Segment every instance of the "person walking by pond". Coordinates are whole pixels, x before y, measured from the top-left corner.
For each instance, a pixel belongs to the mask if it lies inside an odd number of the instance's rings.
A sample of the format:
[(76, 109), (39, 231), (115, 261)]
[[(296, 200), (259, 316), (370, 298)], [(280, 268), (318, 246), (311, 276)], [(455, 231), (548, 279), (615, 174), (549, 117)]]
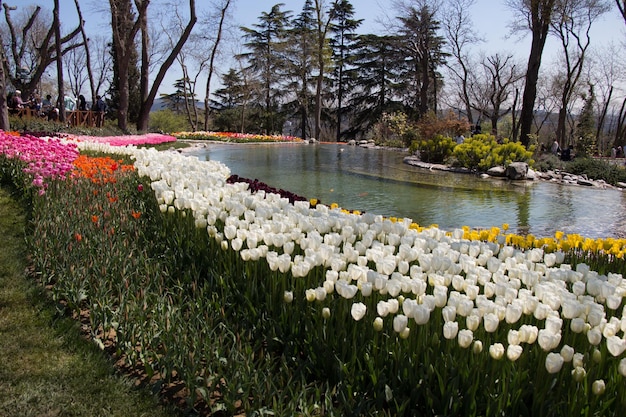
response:
[(85, 97), (81, 94), (78, 98), (78, 110), (81, 111), (85, 111), (87, 110), (86, 105), (86, 101)]
[(96, 125), (97, 127), (101, 127), (103, 125), (104, 121), (104, 117), (106, 110), (106, 104), (100, 95), (96, 95), (96, 101), (94, 105), (94, 111), (98, 113), (96, 117)]
[(551, 147), (551, 153), (557, 157), (561, 149), (560, 148), (558, 141), (555, 139)]

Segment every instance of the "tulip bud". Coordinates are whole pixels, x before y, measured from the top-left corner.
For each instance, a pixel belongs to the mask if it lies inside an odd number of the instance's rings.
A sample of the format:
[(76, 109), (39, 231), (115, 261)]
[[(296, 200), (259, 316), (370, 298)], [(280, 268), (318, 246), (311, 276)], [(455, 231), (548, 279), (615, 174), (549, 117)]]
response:
[(623, 358), (620, 362), (618, 366), (618, 370), (620, 374), (624, 377), (626, 377), (626, 358)]
[(322, 316), (325, 320), (326, 319), (330, 318), (331, 314), (330, 309), (328, 307), (324, 307), (322, 310)]
[(401, 332), (400, 333), (400, 338), (405, 339), (407, 339), (409, 337), (410, 333), (410, 329), (411, 328), (407, 327)]
[(572, 376), (576, 382), (582, 382), (586, 376), (586, 372), (584, 368), (581, 366), (576, 366), (572, 371)]
[(598, 364), (602, 361), (602, 354), (600, 350), (596, 349), (593, 350), (592, 357), (593, 361)]
[(284, 294), (284, 301), (287, 303), (291, 303), (293, 300), (293, 292), (291, 291), (285, 291)]
[(316, 293), (314, 289), (307, 289), (305, 292), (306, 299), (308, 302), (312, 302), (316, 300)]
[(482, 352), (483, 348), (482, 341), (478, 340), (475, 340), (472, 348), (474, 354), (478, 354)]
[(592, 392), (596, 395), (600, 395), (604, 393), (606, 388), (605, 383), (604, 381), (600, 379), (593, 382), (592, 387)]
[(380, 317), (376, 317), (373, 323), (374, 330), (378, 332), (382, 330), (383, 328), (383, 319)]

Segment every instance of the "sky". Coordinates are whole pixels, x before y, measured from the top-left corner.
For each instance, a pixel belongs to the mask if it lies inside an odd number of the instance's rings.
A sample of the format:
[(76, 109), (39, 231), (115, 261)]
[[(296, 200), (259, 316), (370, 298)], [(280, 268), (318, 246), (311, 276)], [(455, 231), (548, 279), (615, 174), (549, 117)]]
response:
[[(513, 19), (512, 11), (505, 6), (505, 0), (475, 0), (474, 4), (468, 12), (477, 33), (486, 41), (473, 47), (474, 52), (499, 53), (509, 53), (525, 61), (530, 51), (530, 37), (526, 36), (522, 39), (517, 35), (510, 36), (509, 27)], [(269, 12), (276, 3), (284, 3), (283, 10), (291, 10), (294, 16), (301, 11), (304, 0), (234, 0), (233, 14), (234, 26), (251, 26), (259, 22), (259, 17), (264, 12)], [(385, 32), (384, 21), (396, 15), (389, 0), (351, 0), (355, 10), (355, 18), (364, 20), (359, 31), (380, 34)], [(612, 6), (612, 10), (593, 25), (591, 35), (592, 43), (596, 45), (606, 45), (611, 42), (618, 44), (626, 39), (626, 27), (613, 1), (608, 0)], [(101, 0), (79, 0), (88, 33), (93, 34), (101, 33), (107, 29), (110, 19), (105, 10), (108, 8), (108, 3)], [(77, 18), (73, 0), (61, 0), (61, 18), (64, 32), (76, 26)], [(181, 71), (175, 62), (161, 86), (161, 92), (172, 92), (175, 79), (181, 78)], [(53, 0), (5, 0), (6, 4), (24, 6), (35, 4), (40, 5), (52, 16)], [(555, 60), (559, 49), (557, 42), (549, 38), (544, 55), (544, 64)], [(208, 0), (196, 1), (198, 8), (204, 7)], [(187, 2), (180, 0), (180, 4), (184, 7)], [(152, 0), (152, 4), (156, 4), (159, 0)], [(328, 4), (331, 0), (325, 0)]]

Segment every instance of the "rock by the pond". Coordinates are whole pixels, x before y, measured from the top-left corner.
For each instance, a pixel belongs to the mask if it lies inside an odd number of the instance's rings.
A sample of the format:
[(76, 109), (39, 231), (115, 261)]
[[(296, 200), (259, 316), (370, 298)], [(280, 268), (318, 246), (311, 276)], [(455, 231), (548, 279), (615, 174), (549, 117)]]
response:
[(504, 167), (502, 166), (495, 166), (491, 168), (487, 171), (487, 175), (494, 177), (504, 177), (506, 176), (506, 172)]
[(506, 167), (506, 177), (513, 180), (518, 180), (525, 179), (528, 172), (528, 164), (524, 162), (513, 162)]

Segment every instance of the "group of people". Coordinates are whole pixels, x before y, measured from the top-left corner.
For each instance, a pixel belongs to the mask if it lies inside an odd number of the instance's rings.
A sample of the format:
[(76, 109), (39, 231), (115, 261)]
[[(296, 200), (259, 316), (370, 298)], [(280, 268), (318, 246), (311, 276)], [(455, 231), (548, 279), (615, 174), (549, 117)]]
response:
[(620, 158), (624, 157), (624, 151), (622, 147), (618, 145), (617, 147), (613, 146), (611, 150), (611, 158)]
[(552, 145), (550, 150), (552, 154), (558, 157), (560, 157), (560, 159), (564, 161), (568, 161), (572, 160), (574, 156), (573, 153), (573, 145), (569, 145), (569, 146), (563, 149), (560, 146), (556, 138), (552, 144)]
[[(28, 99), (24, 100), (20, 90), (16, 90), (9, 94), (7, 102), (10, 113), (17, 113), (19, 110), (28, 108), (33, 110), (37, 114), (50, 120), (58, 120), (59, 114), (59, 109), (52, 101), (52, 97), (49, 93), (43, 100), (36, 92), (30, 95)], [(78, 102), (71, 97), (66, 95), (63, 100), (63, 105), (66, 111), (75, 111), (73, 110), (85, 111), (92, 110), (96, 112), (102, 113), (106, 112), (106, 103), (100, 95), (97, 95), (96, 100), (93, 107), (88, 106), (85, 98), (82, 94), (78, 96)]]

